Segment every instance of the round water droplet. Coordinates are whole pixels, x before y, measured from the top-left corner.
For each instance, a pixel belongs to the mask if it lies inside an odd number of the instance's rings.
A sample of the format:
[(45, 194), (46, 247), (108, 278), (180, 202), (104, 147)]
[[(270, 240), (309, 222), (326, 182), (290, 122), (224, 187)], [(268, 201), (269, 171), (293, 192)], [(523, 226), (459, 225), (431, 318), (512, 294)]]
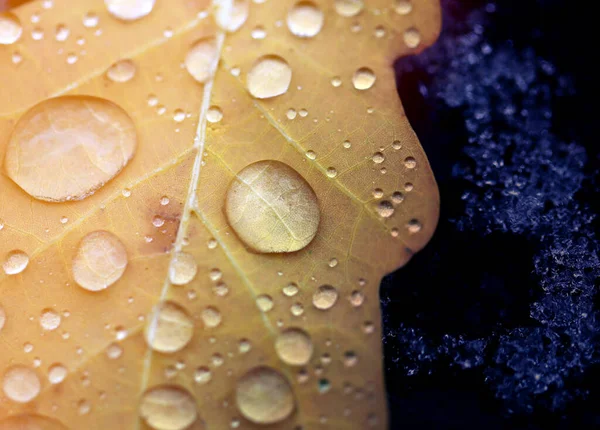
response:
[(252, 348), (252, 344), (247, 339), (244, 339), (240, 340), (238, 347), (239, 352), (242, 354), (248, 353), (251, 349)]
[(298, 286), (294, 283), (290, 283), (283, 288), (283, 292), (286, 296), (291, 297), (297, 294), (299, 290)]
[(46, 309), (41, 312), (40, 318), (40, 324), (42, 329), (50, 331), (57, 329), (60, 325), (61, 321), (61, 317), (58, 313), (51, 309)]
[(227, 193), (225, 210), (229, 223), (244, 243), (254, 251), (268, 253), (291, 252), (299, 250), (308, 245), (316, 235), (320, 219), (320, 211), (317, 198), (312, 188), (300, 174), (286, 164), (276, 161), (267, 160), (253, 163), (240, 171), (230, 185)]
[(217, 9), (216, 19), (219, 26), (225, 30), (231, 32), (237, 31), (246, 21), (249, 15), (249, 0), (233, 0), (230, 8), (221, 7)]
[(213, 307), (208, 307), (202, 311), (201, 316), (202, 320), (206, 327), (212, 328), (217, 327), (221, 323), (222, 319), (221, 312), (220, 314), (219, 310)]
[(371, 69), (366, 67), (362, 67), (357, 70), (353, 75), (352, 80), (354, 87), (358, 90), (366, 90), (372, 87), (376, 81), (376, 77), (374, 73)]
[(117, 343), (113, 343), (108, 346), (106, 350), (106, 354), (109, 359), (117, 359), (121, 357), (123, 353), (123, 348)]
[(189, 50), (185, 59), (185, 67), (192, 77), (197, 81), (201, 83), (207, 82), (213, 75), (216, 68), (217, 56), (218, 47), (214, 38), (207, 38), (197, 41)]
[(136, 71), (136, 67), (132, 60), (120, 60), (111, 66), (107, 71), (107, 76), (110, 80), (114, 82), (123, 83), (131, 80), (135, 75)]
[(217, 123), (221, 121), (223, 117), (223, 113), (221, 109), (217, 106), (211, 106), (208, 110), (206, 116), (207, 121), (211, 123)]
[(13, 250), (8, 253), (5, 258), (3, 264), (3, 268), (4, 272), (8, 275), (15, 275), (23, 272), (29, 263), (29, 256), (25, 252), (18, 250)]
[(9, 45), (14, 43), (18, 41), (22, 34), (23, 29), (20, 21), (18, 17), (12, 13), (4, 11), (6, 12), (0, 12), (0, 44), (5, 45)]
[(356, 290), (351, 293), (349, 300), (352, 306), (357, 307), (361, 306), (364, 302), (365, 297), (363, 292)]
[(286, 93), (291, 82), (292, 74), (292, 70), (286, 61), (281, 57), (274, 55), (268, 55), (260, 58), (256, 61), (247, 75), (246, 81), (249, 92), (254, 97), (260, 99), (264, 99), (278, 96)]
[(185, 112), (184, 111), (180, 109), (176, 109), (174, 113), (174, 114), (173, 118), (175, 122), (179, 123), (185, 120), (186, 116)]
[(404, 160), (404, 164), (406, 168), (411, 169), (415, 168), (417, 163), (416, 164), (416, 159), (413, 157), (408, 157)]
[(63, 96), (44, 101), (29, 109), (18, 121), (14, 128), (8, 143), (5, 160), (5, 168), (8, 176), (30, 195), (41, 200), (52, 201), (78, 200), (87, 197), (111, 179), (122, 170), (133, 156), (137, 142), (136, 130), (132, 120), (125, 111), (115, 104), (105, 99), (87, 96)]
[(329, 285), (323, 285), (318, 288), (313, 295), (312, 302), (314, 306), (318, 309), (323, 310), (327, 310), (334, 306), (338, 298), (338, 294), (337, 290), (333, 287)]
[(397, 191), (392, 194), (392, 201), (394, 204), (398, 204), (402, 202), (404, 200), (404, 196), (401, 192)]
[(148, 319), (148, 323), (145, 328), (145, 338), (147, 343), (153, 350), (166, 353), (172, 353), (183, 349), (190, 341), (193, 335), (194, 329), (193, 321), (186, 310), (176, 303), (167, 301), (156, 306), (152, 314)]
[(236, 389), (236, 404), (241, 414), (250, 421), (257, 424), (270, 424), (279, 422), (290, 416), (295, 407), (295, 401), (292, 389), (286, 378), (277, 371), (264, 365), (250, 370), (238, 381)]
[(181, 387), (168, 385), (163, 385), (152, 388), (145, 392), (140, 402), (139, 411), (140, 415), (151, 428), (158, 430), (183, 430), (190, 426), (196, 420), (198, 415), (194, 398), (188, 391)]
[(56, 26), (55, 39), (60, 42), (65, 41), (68, 37), (70, 33), (70, 32), (69, 28), (65, 25), (64, 24), (60, 24)]
[(28, 367), (18, 365), (13, 367), (12, 367), (5, 372), (3, 379), (3, 390), (6, 396), (11, 400), (20, 403), (25, 403), (29, 402), (38, 396), (41, 390), (41, 383), (35, 371)]
[(258, 26), (254, 28), (251, 33), (251, 37), (256, 40), (260, 40), (265, 38), (266, 36), (266, 31), (263, 26)]
[(211, 380), (212, 376), (211, 372), (209, 368), (202, 366), (204, 367), (199, 367), (194, 373), (194, 379), (196, 383), (201, 384), (205, 384), (209, 382)]
[(341, 86), (342, 85), (342, 81), (340, 77), (336, 76), (332, 78), (331, 81), (332, 86), (337, 87)]
[(97, 26), (98, 25), (99, 19), (97, 15), (93, 13), (87, 13), (84, 17), (83, 19), (83, 23), (84, 27), (89, 28), (93, 28)]
[(383, 163), (384, 160), (385, 162), (385, 156), (380, 152), (376, 152), (372, 157), (373, 162), (377, 164)]
[(413, 7), (412, 4), (411, 0), (394, 0), (394, 8), (395, 12), (401, 15), (406, 15), (411, 12)]
[(99, 291), (105, 289), (119, 280), (125, 271), (128, 261), (127, 252), (122, 242), (113, 234), (109, 232), (100, 230), (88, 234), (80, 241), (77, 253), (73, 261), (72, 270), (74, 279), (79, 286), (89, 291)]
[(62, 382), (66, 378), (68, 371), (66, 367), (59, 363), (51, 365), (48, 371), (48, 379), (51, 384), (58, 384)]
[(420, 44), (421, 40), (421, 36), (419, 31), (415, 28), (411, 28), (407, 30), (406, 30), (403, 36), (404, 41), (407, 47), (411, 48), (415, 48)]
[(119, 19), (127, 21), (136, 20), (148, 15), (153, 9), (156, 0), (104, 0), (106, 6), (110, 14)]
[(270, 311), (273, 307), (273, 301), (271, 297), (267, 295), (261, 295), (256, 298), (256, 303), (258, 307), (262, 312), (266, 312)]
[(323, 26), (324, 20), (324, 15), (321, 9), (316, 4), (311, 1), (298, 1), (289, 11), (287, 17), (287, 24), (291, 33), (298, 37), (309, 38), (313, 37), (319, 33)]
[(289, 120), (292, 120), (296, 118), (297, 114), (296, 110), (292, 108), (291, 108), (287, 110), (286, 115)]
[(301, 366), (305, 365), (309, 362), (313, 352), (313, 346), (311, 338), (304, 330), (297, 328), (292, 328), (286, 330), (279, 335), (275, 342), (275, 348), (278, 356), (283, 362), (290, 365)]
[(328, 167), (326, 171), (326, 175), (330, 178), (334, 178), (336, 177), (338, 172), (337, 171), (334, 167)]
[(350, 17), (358, 15), (362, 11), (364, 7), (364, 0), (335, 0), (335, 9), (338, 14), (344, 17)]
[(294, 303), (290, 308), (290, 312), (295, 316), (301, 316), (304, 312), (304, 308), (302, 304), (300, 303)]
[(193, 280), (197, 273), (197, 263), (192, 255), (184, 252), (177, 252), (172, 259), (169, 270), (169, 277), (172, 284), (177, 285), (183, 285), (187, 284)]
[(384, 200), (379, 202), (376, 208), (377, 211), (380, 216), (384, 218), (388, 218), (392, 216), (394, 213), (394, 208), (391, 202), (387, 201), (388, 200)]
[(411, 219), (407, 225), (407, 228), (410, 233), (417, 233), (422, 229), (422, 225), (421, 224), (418, 220), (414, 219)]

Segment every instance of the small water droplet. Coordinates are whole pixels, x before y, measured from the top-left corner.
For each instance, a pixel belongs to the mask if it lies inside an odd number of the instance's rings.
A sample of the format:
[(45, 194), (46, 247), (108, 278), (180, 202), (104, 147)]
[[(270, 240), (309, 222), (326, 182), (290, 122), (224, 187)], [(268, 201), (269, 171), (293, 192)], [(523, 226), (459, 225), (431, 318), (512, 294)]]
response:
[(357, 15), (363, 10), (364, 6), (364, 0), (335, 0), (335, 9), (338, 14), (344, 17), (352, 17)]
[(331, 83), (333, 87), (339, 87), (342, 85), (342, 81), (340, 77), (336, 76), (331, 79)]
[(254, 98), (263, 99), (279, 96), (287, 92), (292, 78), (292, 71), (289, 65), (282, 57), (274, 55), (268, 55), (260, 58), (256, 61), (247, 75), (246, 81), (249, 92)]
[(409, 221), (407, 225), (407, 228), (410, 233), (417, 233), (422, 229), (422, 225), (421, 224), (418, 220), (414, 219), (413, 219)]
[(19, 40), (22, 34), (23, 29), (20, 21), (18, 17), (12, 13), (7, 11), (3, 12), (0, 12), (0, 44), (5, 45), (10, 45), (14, 43)]
[(44, 35), (44, 33), (42, 29), (37, 27), (33, 29), (31, 35), (33, 40), (38, 41), (43, 39)]
[(385, 28), (382, 26), (377, 26), (374, 31), (374, 33), (375, 37), (379, 38), (383, 38), (386, 34)]
[(311, 1), (300, 1), (290, 8), (287, 17), (287, 25), (290, 32), (296, 36), (304, 38), (310, 38), (316, 36), (322, 29), (324, 21), (324, 15), (321, 9), (316, 4)]
[(106, 6), (110, 14), (114, 16), (115, 18), (128, 21), (132, 20), (136, 20), (148, 15), (153, 9), (156, 0), (104, 0)]
[(290, 308), (290, 312), (295, 316), (301, 316), (304, 312), (304, 308), (302, 304), (300, 303), (294, 303)]
[(184, 111), (180, 109), (176, 109), (174, 113), (174, 114), (173, 118), (175, 122), (179, 123), (185, 120), (186, 116)]
[(392, 194), (392, 202), (395, 204), (399, 204), (404, 200), (404, 196), (401, 192), (397, 191)]
[(77, 407), (77, 411), (79, 415), (86, 415), (90, 412), (92, 407), (91, 403), (87, 400), (85, 399), (81, 399), (78, 403)]
[(156, 430), (183, 430), (187, 428), (197, 419), (198, 415), (195, 398), (183, 387), (172, 385), (161, 385), (152, 388), (145, 392), (141, 400), (139, 408), (139, 413), (149, 426)]
[(112, 343), (107, 347), (106, 352), (107, 357), (112, 360), (117, 359), (121, 357), (123, 353), (123, 348), (117, 343)]
[(196, 369), (194, 373), (194, 381), (199, 384), (205, 384), (209, 382), (212, 378), (212, 374), (209, 368), (204, 366)]
[(20, 64), (22, 61), (22, 55), (18, 52), (14, 52), (11, 58), (13, 63), (16, 64)]
[(364, 302), (365, 297), (363, 292), (362, 294), (362, 292), (358, 290), (354, 290), (351, 294), (349, 298), (349, 300), (352, 306), (357, 307), (361, 306)]
[(401, 15), (405, 15), (409, 14), (412, 10), (413, 6), (411, 0), (394, 0), (394, 8), (395, 12)]
[(385, 156), (380, 152), (376, 152), (372, 157), (372, 161), (377, 164), (383, 163), (385, 160)]
[(305, 109), (300, 109), (299, 114), (302, 117), (306, 117), (308, 115), (308, 111)]
[(221, 324), (222, 318), (221, 314), (219, 310), (213, 307), (207, 307), (202, 311), (201, 316), (202, 320), (206, 327), (212, 328), (216, 327)]
[(296, 110), (292, 108), (291, 108), (287, 110), (286, 115), (289, 120), (292, 120), (296, 118), (297, 114)]
[(310, 336), (303, 330), (299, 328), (290, 328), (279, 334), (275, 342), (275, 349), (280, 359), (285, 363), (289, 365), (300, 366), (306, 365), (311, 359), (313, 352), (313, 344)]
[(6, 275), (15, 275), (23, 272), (29, 263), (29, 256), (25, 252), (18, 250), (13, 250), (7, 254), (3, 263), (3, 269)]
[(88, 13), (84, 16), (83, 21), (83, 25), (87, 28), (93, 28), (97, 26), (99, 22), (99, 20), (98, 16), (94, 13)]
[(134, 77), (136, 73), (136, 67), (132, 60), (120, 60), (113, 64), (107, 71), (107, 76), (112, 82), (122, 83), (130, 81)]
[(266, 312), (270, 311), (273, 307), (273, 301), (271, 297), (267, 295), (259, 295), (256, 299), (256, 303), (258, 307), (262, 312)]
[(39, 378), (34, 370), (28, 367), (18, 365), (10, 368), (4, 373), (2, 387), (5, 395), (11, 400), (20, 403), (28, 403), (37, 397), (41, 390), (41, 383)]
[(309, 158), (311, 160), (315, 160), (316, 158), (317, 157), (315, 152), (311, 150), (308, 150), (305, 154), (307, 158)]
[(252, 346), (252, 344), (247, 339), (243, 339), (239, 341), (238, 349), (241, 354), (245, 354), (249, 352), (251, 350)]
[(186, 56), (184, 64), (190, 75), (197, 81), (201, 83), (207, 82), (213, 75), (216, 68), (217, 54), (218, 49), (215, 38), (206, 38), (198, 41), (190, 48)]
[(394, 208), (391, 202), (387, 201), (388, 200), (384, 200), (379, 202), (376, 208), (377, 211), (380, 216), (384, 218), (388, 218), (392, 216), (394, 213)]
[(377, 188), (373, 190), (373, 197), (377, 199), (382, 198), (384, 194), (383, 190), (379, 188)]
[(407, 47), (411, 48), (415, 48), (420, 44), (421, 40), (421, 35), (419, 31), (415, 28), (411, 28), (407, 30), (406, 30), (403, 36), (404, 41)]
[(78, 60), (78, 59), (77, 55), (73, 53), (69, 53), (67, 56), (66, 60), (67, 64), (71, 64), (69, 65), (75, 64)]
[(407, 157), (404, 161), (404, 164), (406, 168), (411, 169), (415, 168), (417, 163), (416, 162), (415, 158), (411, 157)]
[(338, 264), (338, 260), (335, 258), (331, 258), (328, 263), (328, 266), (332, 268), (336, 267)]
[(40, 318), (40, 324), (42, 329), (50, 331), (57, 329), (60, 325), (61, 321), (61, 317), (58, 313), (51, 309), (46, 309), (41, 312)]
[(366, 90), (372, 87), (376, 80), (376, 75), (371, 69), (366, 67), (362, 67), (357, 70), (353, 75), (352, 80), (354, 87), (358, 90)]
[(285, 296), (291, 297), (297, 294), (299, 290), (298, 286), (294, 283), (291, 283), (283, 287), (283, 292)]
[(68, 373), (67, 368), (63, 365), (59, 363), (54, 363), (56, 364), (51, 365), (48, 371), (48, 379), (50, 383), (54, 385), (62, 382), (66, 377)]
[(207, 121), (211, 123), (217, 123), (221, 121), (223, 117), (223, 113), (221, 109), (217, 106), (211, 106), (208, 110), (206, 116)]
[(326, 171), (326, 175), (330, 178), (335, 178), (337, 175), (337, 170), (333, 167), (328, 167)]
[(265, 29), (262, 26), (258, 26), (254, 28), (251, 33), (251, 36), (253, 39), (260, 40), (265, 38), (267, 34)]
[(145, 328), (145, 338), (147, 343), (152, 349), (160, 352), (169, 353), (177, 352), (185, 347), (190, 341), (193, 335), (194, 327), (193, 321), (185, 309), (176, 303), (167, 301), (159, 304), (155, 308), (152, 315), (148, 319), (148, 323)]
[(318, 309), (323, 310), (327, 310), (331, 308), (336, 302), (338, 298), (338, 293), (336, 289), (332, 286), (328, 285), (323, 285), (318, 288), (313, 295), (312, 302), (314, 306)]

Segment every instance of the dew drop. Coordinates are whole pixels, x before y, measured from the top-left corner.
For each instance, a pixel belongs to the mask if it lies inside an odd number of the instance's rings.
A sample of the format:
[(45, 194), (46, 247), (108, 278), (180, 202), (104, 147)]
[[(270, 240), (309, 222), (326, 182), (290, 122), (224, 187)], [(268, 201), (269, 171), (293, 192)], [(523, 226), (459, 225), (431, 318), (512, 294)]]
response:
[(394, 150), (398, 150), (402, 148), (401, 142), (397, 140), (396, 140), (392, 142), (392, 147)]
[(23, 272), (29, 263), (29, 256), (25, 252), (18, 250), (13, 250), (7, 254), (3, 263), (3, 269), (6, 275), (15, 275)]
[(194, 258), (191, 254), (183, 252), (177, 252), (172, 259), (169, 270), (169, 277), (172, 284), (177, 285), (185, 285), (192, 281), (196, 275), (198, 269), (197, 264)]
[(365, 296), (364, 298), (364, 293), (361, 292), (361, 291), (355, 290), (350, 294), (349, 300), (352, 306), (357, 307), (361, 306), (364, 302)]
[(189, 50), (185, 59), (185, 66), (190, 75), (197, 81), (201, 83), (207, 82), (213, 75), (216, 68), (217, 54), (218, 49), (216, 41), (214, 38), (208, 38), (197, 41)]
[(351, 142), (347, 140), (343, 142), (343, 147), (346, 149), (350, 149), (351, 147)]
[(300, 109), (299, 112), (298, 112), (301, 117), (305, 117), (308, 116), (308, 111), (305, 109)]
[(380, 216), (384, 218), (388, 218), (392, 216), (394, 213), (394, 208), (391, 202), (387, 201), (388, 200), (384, 200), (379, 202), (376, 208), (377, 211)]
[(38, 41), (43, 39), (44, 35), (44, 33), (42, 29), (36, 27), (36, 28), (33, 29), (31, 35), (33, 40), (34, 40)]
[(324, 20), (324, 15), (321, 9), (316, 4), (311, 1), (298, 1), (289, 11), (287, 17), (287, 25), (291, 33), (299, 37), (306, 38), (310, 38), (315, 36), (319, 33), (323, 26)]
[(106, 350), (106, 354), (109, 359), (113, 360), (117, 359), (121, 357), (123, 353), (123, 348), (117, 343), (113, 343), (108, 346)]
[(62, 382), (67, 377), (68, 371), (66, 367), (59, 363), (51, 365), (48, 371), (48, 379), (50, 383), (54, 385)]
[(78, 60), (78, 59), (77, 55), (73, 53), (69, 53), (67, 56), (66, 62), (71, 65), (76, 63)]
[(271, 297), (267, 295), (259, 295), (256, 299), (256, 303), (259, 309), (263, 312), (267, 312), (273, 309), (273, 301)]
[(276, 370), (265, 366), (261, 366), (252, 369), (238, 380), (236, 388), (236, 402), (238, 409), (243, 416), (250, 421), (257, 424), (271, 424), (279, 422), (290, 416), (295, 407), (295, 401), (292, 389), (286, 378)]
[(335, 258), (331, 258), (328, 263), (328, 266), (332, 268), (336, 267), (338, 264), (338, 260)]
[(401, 192), (397, 191), (393, 193), (391, 198), (393, 203), (395, 204), (399, 204), (404, 200), (404, 196)]
[(51, 309), (46, 309), (41, 312), (40, 318), (40, 323), (41, 327), (45, 330), (50, 331), (57, 329), (60, 325), (61, 321), (61, 317), (58, 313)]
[(384, 162), (385, 160), (385, 156), (380, 152), (376, 152), (372, 157), (372, 161), (377, 164), (380, 164)]
[(152, 388), (145, 392), (141, 400), (139, 408), (139, 413), (149, 426), (156, 430), (183, 430), (190, 426), (196, 420), (198, 415), (194, 398), (187, 390), (181, 387), (172, 385), (160, 385)]
[(304, 312), (304, 308), (302, 304), (300, 303), (294, 303), (290, 308), (290, 312), (295, 316), (301, 316)]
[(411, 48), (415, 48), (420, 44), (421, 40), (421, 35), (419, 31), (415, 28), (411, 28), (406, 30), (403, 36), (404, 41), (407, 47)]
[(164, 206), (168, 205), (170, 203), (170, 199), (166, 196), (163, 196), (162, 198), (161, 196), (160, 203), (163, 207)]
[(252, 344), (247, 339), (243, 339), (239, 341), (238, 349), (241, 354), (245, 354), (249, 352), (251, 350), (252, 346)]
[(80, 243), (72, 265), (72, 271), (75, 282), (81, 287), (89, 291), (99, 291), (107, 288), (119, 280), (125, 271), (128, 261), (127, 252), (122, 242), (113, 234), (107, 231), (100, 230), (88, 234), (82, 239)]
[(297, 114), (296, 110), (292, 108), (291, 108), (287, 110), (286, 115), (289, 120), (292, 120), (296, 118)]
[(222, 318), (221, 314), (219, 310), (213, 307), (207, 307), (202, 311), (201, 316), (202, 320), (206, 327), (212, 328), (216, 327), (221, 324)]
[(375, 37), (379, 38), (383, 38), (386, 34), (385, 28), (382, 26), (377, 26), (374, 31), (374, 33)]
[(352, 17), (357, 15), (363, 10), (364, 6), (364, 0), (335, 0), (335, 9), (338, 14), (344, 17)]
[(312, 356), (313, 352), (313, 344), (311, 338), (304, 330), (297, 328), (290, 328), (279, 334), (275, 342), (275, 349), (280, 359), (285, 363), (289, 365), (302, 366), (307, 364)]
[(331, 83), (333, 87), (339, 87), (342, 85), (342, 81), (340, 77), (336, 76), (331, 79)]
[(211, 123), (217, 123), (221, 121), (223, 117), (223, 113), (221, 109), (217, 106), (210, 106), (208, 110), (206, 116), (207, 121)]
[(422, 229), (422, 225), (421, 224), (418, 220), (414, 219), (413, 219), (409, 221), (407, 225), (407, 228), (410, 233), (417, 233)]
[(412, 5), (411, 0), (395, 0), (394, 3), (394, 8), (395, 12), (401, 15), (405, 15), (409, 14), (412, 10), (413, 6)]
[(362, 67), (357, 70), (353, 75), (352, 80), (354, 87), (358, 90), (366, 90), (372, 87), (376, 81), (376, 77), (374, 73), (371, 69), (366, 67)]
[(20, 403), (27, 403), (36, 398), (39, 394), (41, 390), (41, 383), (35, 371), (28, 367), (17, 365), (7, 370), (4, 375), (2, 387), (5, 394), (10, 400)]
[(305, 154), (307, 158), (311, 160), (315, 160), (317, 156), (315, 152), (311, 150), (307, 150)]
[(92, 406), (90, 402), (89, 401), (85, 399), (81, 399), (78, 403), (77, 407), (77, 411), (79, 415), (84, 416), (82, 415), (87, 415), (91, 410)]
[(211, 370), (207, 367), (203, 366), (195, 370), (194, 375), (194, 381), (199, 384), (205, 384), (209, 382), (212, 378)]
[(250, 248), (258, 252), (271, 253), (293, 252), (301, 249), (308, 245), (316, 235), (320, 219), (320, 211), (317, 198), (312, 188), (301, 175), (288, 165), (275, 160), (264, 160), (252, 164), (239, 171), (230, 185), (227, 193), (225, 210), (229, 223), (242, 241)]
[(333, 167), (328, 167), (326, 171), (326, 175), (330, 178), (335, 178), (337, 175), (337, 170)]
[(180, 123), (184, 121), (186, 117), (185, 113), (184, 111), (180, 109), (176, 109), (174, 112), (174, 114), (173, 118), (175, 122)]
[(92, 194), (119, 173), (134, 155), (137, 139), (134, 123), (124, 110), (108, 100), (87, 96), (62, 96), (44, 101), (29, 109), (18, 121), (14, 128), (7, 146), (5, 161), (5, 168), (8, 176), (29, 194), (37, 199), (56, 202), (68, 200), (80, 200)]
[(190, 341), (193, 335), (194, 325), (187, 311), (182, 307), (176, 303), (167, 301), (156, 306), (145, 328), (145, 338), (147, 343), (153, 350), (166, 353), (171, 353), (176, 352), (184, 348)]
[(263, 26), (258, 26), (254, 28), (251, 33), (251, 37), (256, 40), (260, 40), (265, 38), (267, 34)]
[(136, 73), (136, 67), (132, 60), (120, 60), (111, 66), (107, 71), (107, 76), (112, 82), (122, 83), (130, 81), (134, 77)]
[(246, 79), (248, 90), (253, 97), (260, 99), (264, 99), (278, 96), (286, 93), (291, 82), (292, 75), (292, 71), (289, 65), (282, 57), (274, 55), (268, 55), (259, 58), (254, 64), (248, 73)]
[(291, 297), (297, 294), (299, 290), (298, 286), (294, 283), (291, 283), (282, 288), (283, 294), (289, 297)]
[(127, 21), (136, 20), (148, 15), (153, 9), (156, 0), (103, 0), (110, 14), (114, 16), (115, 18)]
[(14, 43), (19, 40), (22, 34), (23, 29), (20, 21), (17, 16), (10, 12), (0, 12), (0, 44), (5, 45), (10, 45)]
[(372, 192), (374, 198), (379, 199), (383, 197), (384, 193), (382, 189), (378, 188), (377, 188), (373, 190), (373, 194)]
[(417, 163), (414, 157), (408, 157), (404, 160), (404, 164), (406, 168), (411, 169), (415, 168)]
[(338, 294), (337, 290), (333, 287), (329, 285), (323, 285), (318, 288), (313, 295), (312, 302), (314, 306), (318, 309), (323, 310), (327, 310), (331, 308), (336, 302), (338, 298)]
[(246, 21), (249, 15), (249, 0), (233, 0), (230, 9), (223, 7), (217, 9), (216, 19), (220, 27), (229, 32), (234, 32), (241, 28)]

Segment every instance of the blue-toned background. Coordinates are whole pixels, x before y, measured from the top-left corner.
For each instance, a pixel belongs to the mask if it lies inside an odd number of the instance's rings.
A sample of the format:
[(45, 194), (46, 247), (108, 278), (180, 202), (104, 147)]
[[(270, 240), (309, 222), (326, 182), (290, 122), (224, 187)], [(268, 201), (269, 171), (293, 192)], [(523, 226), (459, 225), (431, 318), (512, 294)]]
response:
[(387, 277), (382, 286), (386, 375), (393, 429), (540, 428), (600, 428), (600, 354), (598, 309), (600, 280), (599, 231), (599, 166), (598, 111), (592, 90), (597, 79), (595, 33), (600, 21), (588, 3), (565, 0), (443, 0), (444, 30), (437, 44), (418, 57), (402, 59), (397, 64), (398, 86), (407, 114), (428, 155), (440, 187), (442, 206), (439, 228), (431, 243), (402, 270)]

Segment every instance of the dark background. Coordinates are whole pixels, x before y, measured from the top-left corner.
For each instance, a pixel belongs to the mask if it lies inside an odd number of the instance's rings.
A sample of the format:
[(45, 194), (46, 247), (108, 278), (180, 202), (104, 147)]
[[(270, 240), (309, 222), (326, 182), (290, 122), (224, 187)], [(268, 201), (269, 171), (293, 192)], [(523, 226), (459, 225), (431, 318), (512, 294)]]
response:
[(561, 0), (442, 0), (445, 24), (439, 42), (419, 56), (399, 60), (396, 65), (399, 93), (409, 118), (426, 151), (441, 191), (441, 215), (438, 229), (430, 244), (405, 267), (384, 279), (381, 292), (384, 321), (385, 366), (392, 429), (499, 429), (600, 428), (600, 354), (598, 309), (600, 298), (599, 220), (595, 216), (600, 208), (598, 173), (600, 165), (597, 108), (592, 91), (597, 75), (596, 28), (600, 19), (592, 10), (592, 2)]

